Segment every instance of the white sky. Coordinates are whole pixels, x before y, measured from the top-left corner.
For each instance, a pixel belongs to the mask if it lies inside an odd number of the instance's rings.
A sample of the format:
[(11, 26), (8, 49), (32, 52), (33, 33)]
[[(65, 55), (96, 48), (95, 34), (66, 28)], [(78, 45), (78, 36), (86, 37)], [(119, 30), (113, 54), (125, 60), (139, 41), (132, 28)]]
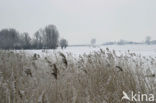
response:
[(100, 43), (122, 39), (130, 40), (135, 41), (143, 41), (146, 36), (149, 35), (154, 39), (156, 39), (156, 0), (0, 0), (0, 29), (7, 28), (14, 28), (21, 32), (28, 32), (32, 35), (37, 30), (44, 27), (49, 24), (52, 24), (56, 25), (60, 33), (60, 36), (66, 38), (70, 44), (85, 44), (90, 43), (90, 38), (96, 38), (98, 43)]

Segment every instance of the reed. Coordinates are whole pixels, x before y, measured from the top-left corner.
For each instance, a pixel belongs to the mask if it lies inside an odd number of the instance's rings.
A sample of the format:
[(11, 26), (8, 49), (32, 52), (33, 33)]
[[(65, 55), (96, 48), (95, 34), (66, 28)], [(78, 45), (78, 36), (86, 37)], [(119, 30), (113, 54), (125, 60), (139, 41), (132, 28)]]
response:
[[(122, 91), (131, 91), (143, 93), (151, 93), (156, 95), (155, 88), (156, 88), (155, 75), (152, 69), (156, 68), (156, 58), (150, 57), (143, 57), (130, 52), (131, 51), (126, 52), (126, 55), (116, 55), (115, 51), (112, 51), (107, 48), (105, 51), (101, 49), (96, 52), (82, 55), (75, 59), (71, 54), (66, 54), (59, 52), (48, 55), (48, 54), (44, 57), (40, 57), (37, 53), (32, 56), (27, 56), (26, 54), (7, 51), (0, 51), (0, 103), (125, 103), (121, 100), (122, 96)], [(141, 103), (147, 103), (146, 102)]]

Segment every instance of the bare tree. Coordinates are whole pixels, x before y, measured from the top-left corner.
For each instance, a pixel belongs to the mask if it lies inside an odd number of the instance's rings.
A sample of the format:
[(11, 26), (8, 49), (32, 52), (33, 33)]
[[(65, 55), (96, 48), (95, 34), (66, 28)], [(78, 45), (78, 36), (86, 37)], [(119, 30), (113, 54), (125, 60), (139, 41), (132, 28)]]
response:
[(62, 49), (67, 47), (68, 45), (68, 41), (65, 39), (61, 39), (60, 41), (60, 45)]
[(145, 40), (145, 43), (149, 45), (150, 45), (151, 39), (150, 35), (149, 37), (148, 35)]
[(91, 46), (95, 47), (96, 41), (96, 39), (95, 38), (91, 39), (90, 43), (91, 41)]
[(44, 32), (45, 30), (45, 37), (46, 43), (46, 47), (52, 49), (56, 49), (58, 46), (59, 33), (55, 25), (47, 25), (49, 26), (45, 27)]
[(0, 31), (0, 48), (7, 49), (13, 49), (17, 46), (16, 45), (19, 41), (19, 33), (14, 29), (4, 29)]
[(34, 42), (35, 48), (40, 49), (38, 48), (43, 48), (44, 42), (43, 44), (44, 38), (43, 39), (44, 35), (44, 31), (41, 29), (39, 29), (39, 30), (35, 32), (34, 37), (35, 35), (35, 39)]
[(24, 43), (23, 44), (22, 48), (27, 49), (29, 49), (31, 45), (31, 39), (28, 33), (26, 32), (25, 32), (21, 34), (22, 36), (22, 40), (20, 40)]

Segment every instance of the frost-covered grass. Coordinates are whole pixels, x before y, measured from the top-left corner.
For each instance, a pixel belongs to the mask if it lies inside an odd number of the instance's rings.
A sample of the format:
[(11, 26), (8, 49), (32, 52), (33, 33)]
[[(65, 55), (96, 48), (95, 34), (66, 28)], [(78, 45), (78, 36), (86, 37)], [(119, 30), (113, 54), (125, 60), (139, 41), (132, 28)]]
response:
[[(40, 54), (27, 55), (22, 52), (18, 52), (18, 53), (10, 51), (0, 51), (0, 103), (122, 103), (121, 99), (122, 95), (122, 91), (133, 91), (135, 92), (156, 94), (156, 86), (154, 70), (156, 67), (156, 57), (143, 57), (129, 51), (123, 54), (127, 55), (116, 55), (116, 51), (112, 51), (107, 48), (106, 50), (99, 49), (98, 51), (87, 54), (84, 54), (78, 57), (74, 57), (71, 53), (65, 53), (59, 52), (48, 53), (41, 57)], [(141, 103), (146, 103), (145, 101)]]

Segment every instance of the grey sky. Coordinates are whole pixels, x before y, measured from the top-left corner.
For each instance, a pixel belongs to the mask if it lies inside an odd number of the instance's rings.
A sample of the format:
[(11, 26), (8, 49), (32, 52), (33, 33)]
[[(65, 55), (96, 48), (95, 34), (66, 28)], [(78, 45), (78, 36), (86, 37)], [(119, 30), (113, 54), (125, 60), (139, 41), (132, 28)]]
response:
[(156, 39), (156, 0), (0, 0), (0, 29), (7, 28), (15, 28), (21, 32), (29, 32), (31, 35), (37, 30), (44, 27), (49, 24), (55, 24), (60, 32), (60, 36), (68, 39), (70, 44), (78, 44), (89, 43), (91, 38), (96, 38), (99, 44), (100, 43), (122, 39), (137, 41), (142, 41), (148, 34), (154, 39)]

